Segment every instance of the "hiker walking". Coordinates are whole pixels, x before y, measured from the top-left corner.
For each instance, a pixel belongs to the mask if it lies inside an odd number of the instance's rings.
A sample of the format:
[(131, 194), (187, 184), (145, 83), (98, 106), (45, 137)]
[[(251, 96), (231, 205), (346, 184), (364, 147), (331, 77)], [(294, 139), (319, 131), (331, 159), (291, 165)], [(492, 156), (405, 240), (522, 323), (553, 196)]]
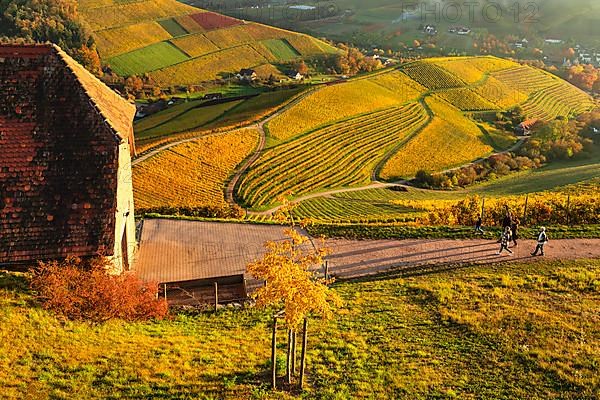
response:
[(484, 234), (484, 230), (482, 228), (482, 217), (483, 216), (479, 215), (475, 225), (475, 233)]
[(513, 253), (508, 247), (508, 245), (511, 239), (511, 231), (510, 227), (507, 227), (503, 230), (500, 241), (501, 245), (499, 252), (497, 253), (498, 255), (502, 254), (502, 251), (505, 250), (511, 254)]
[(540, 252), (540, 256), (544, 256), (544, 245), (549, 241), (546, 232), (546, 228), (542, 227), (538, 236), (536, 250), (530, 255), (535, 256), (538, 254), (538, 250)]
[(509, 228), (511, 228), (513, 223), (512, 218), (511, 212), (507, 209), (506, 215), (505, 216), (502, 222), (502, 226), (504, 230), (508, 227)]
[(515, 217), (515, 218), (512, 223), (511, 227), (511, 231), (512, 239), (514, 246), (516, 246), (518, 245), (517, 240), (519, 238), (518, 235), (518, 230), (520, 222), (518, 218)]

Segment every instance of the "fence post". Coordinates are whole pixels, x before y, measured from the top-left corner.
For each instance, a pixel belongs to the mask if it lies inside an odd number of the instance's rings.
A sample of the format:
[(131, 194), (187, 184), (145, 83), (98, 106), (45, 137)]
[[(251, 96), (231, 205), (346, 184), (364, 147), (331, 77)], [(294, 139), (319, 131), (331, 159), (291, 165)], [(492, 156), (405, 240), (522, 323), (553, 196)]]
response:
[(567, 217), (566, 215), (567, 221), (567, 225), (570, 226), (570, 195), (568, 195), (567, 200)]
[(328, 280), (329, 278), (329, 266), (328, 261), (325, 261), (325, 279)]
[(524, 210), (523, 219), (523, 224), (521, 225), (526, 225), (527, 221), (527, 217), (528, 203), (528, 195), (526, 195)]
[(215, 280), (214, 285), (214, 305), (215, 313), (218, 309), (218, 303), (219, 305), (218, 298), (218, 284)]
[(482, 224), (483, 222), (484, 217), (485, 215), (485, 196), (482, 200), (482, 207), (481, 214)]

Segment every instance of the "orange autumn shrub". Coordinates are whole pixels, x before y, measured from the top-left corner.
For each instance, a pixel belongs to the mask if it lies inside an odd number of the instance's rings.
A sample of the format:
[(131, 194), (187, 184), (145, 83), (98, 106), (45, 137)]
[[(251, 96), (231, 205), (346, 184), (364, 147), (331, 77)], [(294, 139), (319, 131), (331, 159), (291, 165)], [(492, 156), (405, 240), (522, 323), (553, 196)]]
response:
[(112, 275), (107, 272), (110, 263), (105, 259), (96, 259), (89, 261), (83, 261), (78, 258), (73, 257), (62, 261), (40, 262), (39, 266), (32, 271), (31, 287), (37, 294), (37, 298), (45, 309), (50, 310), (69, 319), (90, 321), (98, 323), (117, 318), (129, 321), (136, 321), (152, 319), (164, 319), (168, 313), (168, 307), (166, 301), (157, 299), (157, 285), (144, 282), (132, 274)]

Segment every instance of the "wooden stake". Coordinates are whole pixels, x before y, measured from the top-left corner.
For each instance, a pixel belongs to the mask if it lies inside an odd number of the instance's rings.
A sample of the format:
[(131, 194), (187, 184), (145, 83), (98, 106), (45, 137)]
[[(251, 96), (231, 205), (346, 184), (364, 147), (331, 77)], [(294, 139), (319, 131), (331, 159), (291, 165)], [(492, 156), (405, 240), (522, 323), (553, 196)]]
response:
[(218, 303), (219, 305), (218, 298), (218, 283), (216, 282), (214, 282), (214, 308), (216, 313), (218, 310)]
[(328, 261), (325, 261), (325, 279), (328, 280), (329, 278), (329, 266)]
[(527, 220), (528, 201), (528, 194), (526, 197), (525, 204), (524, 208), (523, 221), (522, 225), (525, 225)]
[(482, 208), (481, 213), (482, 225), (483, 223), (484, 216), (485, 214), (485, 196), (482, 200)]
[(567, 225), (570, 226), (570, 195), (568, 195), (567, 200)]
[(274, 317), (273, 321), (272, 334), (272, 346), (271, 363), (272, 385), (272, 389), (275, 390), (276, 388), (276, 377), (277, 379), (276, 372), (277, 361), (276, 358), (276, 347), (277, 343), (276, 339), (277, 325), (277, 317)]
[(301, 356), (300, 374), (300, 378), (299, 385), (300, 389), (303, 389), (304, 384), (305, 368), (306, 361), (307, 335), (308, 319), (306, 318), (304, 319), (303, 330), (303, 340)]

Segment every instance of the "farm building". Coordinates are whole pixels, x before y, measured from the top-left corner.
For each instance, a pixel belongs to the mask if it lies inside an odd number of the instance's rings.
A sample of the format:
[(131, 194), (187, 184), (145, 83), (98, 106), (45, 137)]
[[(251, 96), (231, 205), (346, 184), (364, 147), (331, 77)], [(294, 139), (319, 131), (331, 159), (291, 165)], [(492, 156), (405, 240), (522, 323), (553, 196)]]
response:
[(37, 260), (60, 259), (69, 256), (107, 256), (113, 261), (116, 273), (130, 268), (136, 250), (134, 210), (131, 174), (131, 155), (135, 153), (132, 123), (136, 110), (55, 45), (1, 45), (0, 50), (0, 264), (31, 264)]
[(515, 129), (515, 133), (520, 136), (525, 135), (529, 135), (534, 126), (538, 121), (538, 119), (529, 119), (520, 123)]
[(255, 70), (251, 69), (241, 69), (239, 73), (237, 74), (237, 78), (240, 80), (250, 82), (255, 81), (258, 77), (258, 76)]

